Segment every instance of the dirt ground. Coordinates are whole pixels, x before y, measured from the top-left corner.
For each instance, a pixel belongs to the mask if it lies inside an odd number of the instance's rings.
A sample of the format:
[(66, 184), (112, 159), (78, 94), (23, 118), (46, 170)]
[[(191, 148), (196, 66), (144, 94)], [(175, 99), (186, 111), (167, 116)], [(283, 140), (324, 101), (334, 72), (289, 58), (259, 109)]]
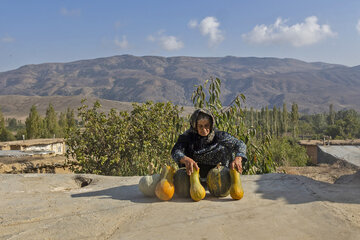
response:
[(359, 169), (360, 168), (353, 167), (353, 168), (345, 166), (340, 163), (336, 163), (331, 165), (329, 164), (319, 164), (315, 166), (297, 167), (285, 167), (287, 166), (277, 168), (277, 172), (279, 173), (283, 173), (295, 175), (300, 175), (308, 177), (315, 180), (330, 183), (335, 183), (337, 179), (338, 179), (342, 176), (349, 175), (356, 173)]

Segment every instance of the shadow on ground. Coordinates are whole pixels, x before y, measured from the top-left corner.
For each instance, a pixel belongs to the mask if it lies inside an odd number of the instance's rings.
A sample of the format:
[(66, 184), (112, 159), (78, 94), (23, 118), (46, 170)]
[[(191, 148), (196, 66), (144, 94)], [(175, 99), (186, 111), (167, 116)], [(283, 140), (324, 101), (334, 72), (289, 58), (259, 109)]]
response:
[[(137, 183), (132, 185), (127, 185), (115, 187), (110, 188), (97, 191), (86, 192), (84, 193), (73, 194), (70, 196), (74, 198), (83, 197), (99, 197), (102, 199), (106, 199), (108, 198), (118, 200), (122, 200), (129, 201), (137, 203), (149, 203), (160, 202), (162, 201), (155, 197), (146, 197), (139, 191)], [(174, 202), (192, 202), (192, 200), (190, 199), (184, 198), (180, 198), (175, 195), (171, 201)]]
[[(290, 204), (300, 204), (319, 201), (325, 201), (339, 203), (343, 203), (360, 204), (360, 172), (347, 176), (347, 178), (337, 184), (333, 184), (314, 180), (305, 176), (293, 175), (278, 173), (267, 174), (256, 176), (256, 179), (244, 181), (243, 185), (245, 189), (245, 196), (248, 188), (248, 194), (252, 194), (251, 191), (255, 194), (259, 194), (261, 198), (272, 200), (284, 200)], [(97, 197), (101, 199), (111, 199), (135, 202), (136, 203), (150, 203), (161, 202), (155, 197), (146, 197), (139, 191), (137, 183), (130, 185), (125, 185), (94, 191), (73, 194), (70, 196), (74, 198), (85, 197)], [(233, 201), (231, 198), (216, 198), (207, 193), (205, 200), (219, 202)], [(181, 203), (188, 202), (194, 202), (189, 198), (179, 198), (175, 194), (171, 202), (177, 202)]]
[[(360, 204), (360, 189), (359, 184), (354, 184), (354, 182), (350, 182), (339, 184), (332, 184), (314, 180), (310, 178), (303, 176), (274, 173), (275, 174), (266, 174), (262, 175), (255, 181), (257, 186), (256, 187), (255, 193), (260, 194), (263, 199), (278, 200), (284, 199), (288, 204), (299, 204), (320, 201), (325, 201), (339, 203), (343, 203)], [(356, 173), (351, 176), (356, 180), (359, 174), (360, 173)]]

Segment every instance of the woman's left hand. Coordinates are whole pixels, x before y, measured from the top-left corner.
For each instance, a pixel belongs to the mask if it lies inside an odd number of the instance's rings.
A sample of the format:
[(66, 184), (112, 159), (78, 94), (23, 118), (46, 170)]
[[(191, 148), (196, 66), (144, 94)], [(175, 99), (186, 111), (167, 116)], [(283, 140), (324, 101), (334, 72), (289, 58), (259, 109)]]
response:
[(234, 168), (241, 174), (243, 170), (242, 167), (242, 157), (237, 157), (234, 159), (235, 160), (231, 162), (230, 167), (232, 169)]

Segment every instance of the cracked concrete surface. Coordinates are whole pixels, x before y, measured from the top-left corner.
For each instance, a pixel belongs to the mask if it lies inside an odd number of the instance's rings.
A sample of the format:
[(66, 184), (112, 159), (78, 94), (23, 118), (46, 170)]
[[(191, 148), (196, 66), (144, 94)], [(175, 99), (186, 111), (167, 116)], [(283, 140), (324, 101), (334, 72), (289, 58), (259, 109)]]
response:
[(171, 201), (165, 202), (143, 196), (136, 185), (141, 177), (111, 177), (92, 175), (81, 175), (86, 180), (92, 179), (89, 185), (81, 187), (74, 174), (34, 174), (8, 175), (0, 174), (0, 239), (198, 239), (327, 239), (360, 239), (360, 198), (359, 173), (348, 177), (346, 182), (339, 184), (332, 184), (318, 181), (302, 176), (279, 174), (271, 174), (241, 177), (245, 193), (244, 198), (238, 201), (233, 200), (229, 197), (223, 198), (214, 198), (207, 193), (206, 198), (200, 202), (174, 197)]

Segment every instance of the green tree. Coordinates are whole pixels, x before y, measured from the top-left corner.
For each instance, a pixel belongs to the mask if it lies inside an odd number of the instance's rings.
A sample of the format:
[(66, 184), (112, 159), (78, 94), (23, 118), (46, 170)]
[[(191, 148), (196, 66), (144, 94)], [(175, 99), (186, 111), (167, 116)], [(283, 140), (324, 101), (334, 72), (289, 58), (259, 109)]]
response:
[(0, 129), (6, 128), (5, 127), (5, 120), (2, 113), (1, 108), (0, 106)]
[(321, 113), (318, 113), (313, 115), (311, 123), (315, 131), (315, 132), (318, 136), (318, 137), (322, 138), (327, 127), (326, 117), (325, 114)]
[(254, 114), (254, 110), (252, 106), (250, 109), (250, 127), (252, 127), (253, 129), (254, 125), (254, 120), (255, 122), (254, 117), (255, 119)]
[(66, 117), (66, 122), (67, 122), (66, 126), (69, 128), (77, 127), (76, 126), (76, 121), (74, 116), (75, 114), (74, 115), (74, 110), (69, 108), (67, 108)]
[(291, 117), (292, 129), (293, 137), (296, 138), (298, 134), (298, 123), (299, 119), (298, 106), (296, 103), (293, 103), (292, 106)]
[(8, 124), (8, 128), (12, 130), (16, 130), (18, 127), (18, 121), (14, 118), (10, 118), (8, 119), (7, 120)]
[(272, 112), (272, 117), (273, 121), (272, 122), (272, 130), (273, 128), (272, 133), (273, 135), (278, 136), (278, 112), (276, 107), (274, 104)]
[(26, 138), (29, 139), (38, 138), (41, 136), (42, 126), (43, 125), (42, 120), (40, 116), (37, 111), (37, 109), (35, 105), (32, 105), (29, 115), (26, 119), (25, 123), (26, 127)]
[(26, 135), (26, 129), (24, 128), (19, 128), (21, 129), (17, 129), (19, 130), (17, 131), (15, 136), (16, 140), (23, 140)]
[(288, 113), (286, 103), (283, 103), (282, 120), (281, 118), (282, 134), (285, 135), (286, 135), (288, 131)]
[(270, 132), (270, 115), (268, 106), (266, 106), (265, 111), (265, 124), (266, 134), (268, 134), (269, 136)]
[(0, 106), (0, 129), (5, 128), (5, 120), (2, 113), (1, 108)]
[(59, 116), (58, 124), (59, 126), (59, 131), (58, 135), (59, 137), (63, 137), (65, 136), (65, 132), (67, 127), (66, 114), (63, 112), (61, 112)]
[(1, 108), (0, 109), (0, 141), (10, 141), (15, 140), (15, 138), (11, 132), (6, 128), (5, 124), (5, 120), (2, 113)]
[(329, 116), (328, 120), (329, 118), (328, 124), (330, 125), (334, 125), (335, 123), (335, 114), (336, 114), (333, 107), (333, 104), (330, 104), (329, 109)]
[(354, 110), (352, 109), (348, 109), (350, 110), (343, 110), (339, 111), (336, 115), (336, 119), (335, 124), (336, 125), (342, 129), (343, 133), (342, 137), (345, 138), (349, 138), (360, 137), (359, 135), (360, 129), (360, 117), (358, 113)]
[(0, 141), (7, 141), (7, 138), (5, 124), (5, 120), (2, 113), (1, 108), (0, 109)]
[(53, 137), (59, 134), (59, 127), (56, 113), (51, 103), (50, 103), (46, 111), (46, 113), (44, 121), (46, 130), (45, 137)]

